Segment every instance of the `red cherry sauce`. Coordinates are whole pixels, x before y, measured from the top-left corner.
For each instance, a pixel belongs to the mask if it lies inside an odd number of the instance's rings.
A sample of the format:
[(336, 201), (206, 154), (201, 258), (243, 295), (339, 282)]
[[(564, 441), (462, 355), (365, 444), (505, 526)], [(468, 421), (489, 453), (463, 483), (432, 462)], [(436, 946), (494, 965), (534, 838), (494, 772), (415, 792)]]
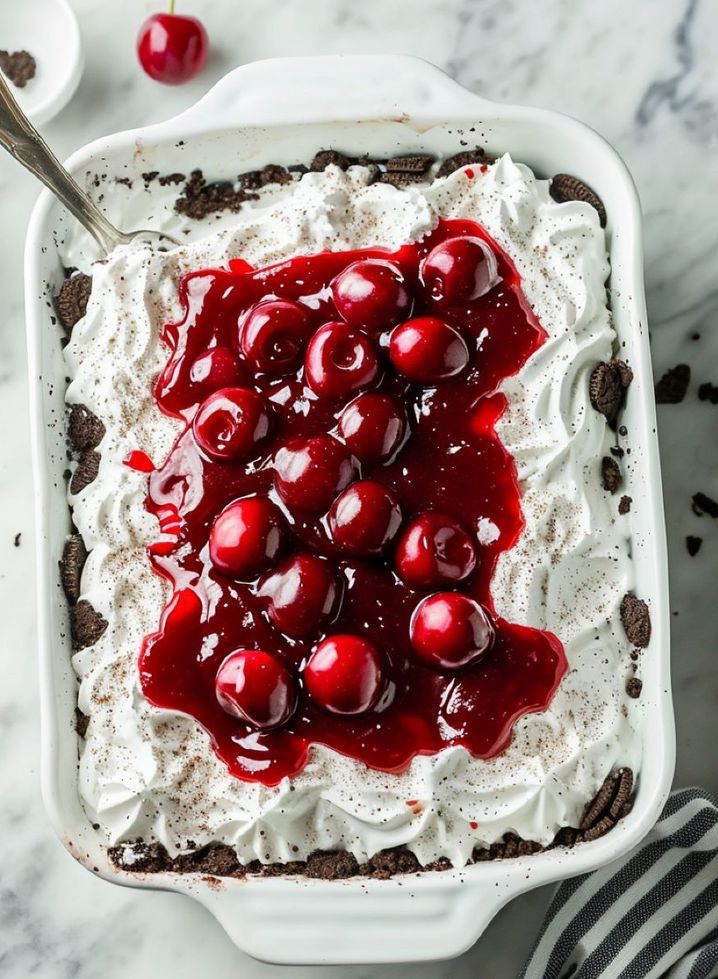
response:
[[(567, 666), (562, 644), (554, 635), (496, 618), (490, 588), (498, 555), (514, 546), (523, 524), (515, 465), (494, 430), (507, 402), (497, 390), (503, 379), (515, 374), (547, 337), (523, 297), (516, 267), (480, 226), (468, 221), (442, 221), (430, 237), (392, 252), (376, 249), (298, 257), (256, 271), (242, 260), (231, 261), (228, 268), (188, 273), (179, 284), (184, 320), (164, 328), (170, 356), (154, 390), (161, 411), (185, 420), (186, 427), (162, 466), (148, 476), (148, 509), (158, 517), (162, 534), (149, 553), (154, 569), (173, 585), (173, 597), (162, 614), (158, 631), (145, 638), (140, 656), (141, 689), (153, 705), (190, 714), (208, 731), (218, 755), (237, 778), (272, 785), (301, 771), (313, 744), (321, 744), (379, 770), (398, 773), (415, 757), (460, 744), (478, 759), (497, 755), (508, 743), (514, 722), (525, 713), (546, 709)], [(355, 559), (338, 553), (329, 540), (323, 515), (290, 512), (273, 491), (272, 454), (288, 437), (334, 432), (345, 401), (319, 398), (304, 384), (303, 371), (288, 377), (254, 376), (254, 386), (273, 406), (273, 436), (258, 450), (263, 454), (245, 465), (228, 464), (202, 456), (189, 423), (208, 387), (205, 379), (201, 392), (190, 376), (192, 362), (215, 344), (237, 348), (238, 319), (249, 306), (267, 297), (300, 300), (308, 306), (314, 329), (340, 318), (330, 299), (329, 282), (350, 263), (364, 257), (387, 258), (400, 267), (414, 298), (413, 317), (437, 313), (422, 292), (418, 264), (431, 248), (449, 236), (482, 236), (496, 252), (502, 281), (482, 298), (438, 313), (458, 328), (469, 346), (472, 361), (460, 375), (430, 388), (411, 384), (394, 372), (386, 355), (388, 334), (382, 336), (383, 375), (377, 390), (397, 396), (406, 405), (411, 431), (393, 461), (358, 467), (357, 478), (371, 478), (391, 489), (401, 503), (404, 524), (431, 507), (458, 519), (474, 533), (488, 520), (496, 527), (494, 541), (479, 546), (479, 570), (459, 588), (477, 599), (494, 617), (497, 636), (494, 647), (476, 664), (455, 672), (439, 672), (422, 664), (409, 645), (410, 615), (426, 593), (409, 589), (394, 573), (392, 549), (380, 559)], [(338, 617), (301, 641), (284, 635), (272, 625), (257, 582), (240, 583), (215, 572), (208, 559), (208, 537), (212, 520), (230, 500), (265, 492), (283, 509), (291, 532), (290, 553), (315, 552), (331, 558), (344, 589)], [(223, 711), (215, 698), (215, 675), (226, 655), (240, 647), (275, 652), (298, 678), (312, 650), (329, 634), (354, 633), (370, 639), (382, 651), (388, 683), (376, 708), (362, 715), (340, 716), (321, 710), (301, 688), (297, 710), (284, 729), (259, 733)]]

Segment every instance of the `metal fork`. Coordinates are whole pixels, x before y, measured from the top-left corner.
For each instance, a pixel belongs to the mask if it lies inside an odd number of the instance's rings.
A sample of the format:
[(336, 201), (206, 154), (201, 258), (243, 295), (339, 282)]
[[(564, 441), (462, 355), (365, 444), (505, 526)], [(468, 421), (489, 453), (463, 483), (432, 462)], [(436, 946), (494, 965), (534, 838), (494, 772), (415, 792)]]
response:
[(171, 245), (179, 244), (175, 239), (164, 233), (148, 230), (122, 232), (113, 225), (58, 160), (17, 103), (4, 78), (0, 74), (0, 144), (20, 163), (43, 182), (94, 238), (105, 255), (117, 246), (127, 244), (136, 238)]

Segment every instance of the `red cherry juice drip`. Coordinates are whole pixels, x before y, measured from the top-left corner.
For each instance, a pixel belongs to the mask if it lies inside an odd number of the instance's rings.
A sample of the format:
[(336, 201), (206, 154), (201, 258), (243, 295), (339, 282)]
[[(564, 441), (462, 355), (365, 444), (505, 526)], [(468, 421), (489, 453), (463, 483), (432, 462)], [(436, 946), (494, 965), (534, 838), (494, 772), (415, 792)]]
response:
[[(150, 475), (147, 507), (161, 521), (162, 540), (150, 549), (151, 564), (173, 585), (174, 595), (162, 615), (159, 631), (145, 638), (140, 658), (141, 687), (151, 704), (191, 714), (209, 733), (218, 755), (237, 778), (272, 785), (304, 768), (312, 744), (322, 744), (377, 769), (398, 773), (416, 756), (461, 744), (476, 758), (492, 758), (507, 745), (514, 722), (525, 713), (546, 709), (567, 666), (560, 640), (548, 633), (496, 619), (496, 645), (480, 662), (457, 673), (436, 672), (418, 662), (409, 643), (409, 619), (422, 594), (408, 588), (392, 571), (391, 561), (365, 561), (336, 554), (318, 518), (285, 512), (293, 533), (292, 549), (330, 554), (345, 584), (339, 618), (308, 641), (288, 639), (270, 623), (256, 585), (223, 578), (209, 563), (207, 542), (212, 519), (231, 500), (254, 493), (268, 493), (273, 499), (271, 457), (278, 444), (290, 436), (308, 436), (332, 430), (344, 403), (315, 398), (304, 386), (301, 372), (289, 378), (255, 377), (255, 388), (274, 405), (275, 432), (258, 464), (232, 465), (203, 458), (187, 425), (163, 465)], [(480, 569), (463, 589), (494, 613), (490, 585), (498, 554), (514, 546), (523, 524), (515, 466), (494, 428), (506, 405), (499, 383), (516, 373), (547, 337), (523, 297), (516, 267), (480, 226), (468, 221), (442, 221), (430, 237), (392, 253), (377, 248), (296, 258), (257, 271), (238, 259), (228, 267), (187, 274), (179, 284), (185, 319), (163, 331), (171, 354), (154, 392), (162, 411), (190, 421), (207, 388), (200, 391), (189, 375), (193, 361), (215, 344), (234, 347), (239, 314), (261, 299), (275, 297), (306, 301), (315, 327), (338, 318), (327, 285), (348, 264), (364, 257), (388, 258), (399, 266), (415, 297), (414, 316), (434, 311), (423, 297), (418, 275), (419, 263), (432, 247), (448, 237), (469, 234), (485, 238), (497, 255), (502, 282), (483, 298), (440, 313), (460, 329), (472, 352), (471, 365), (456, 378), (423, 391), (399, 378), (386, 363), (380, 389), (404, 399), (413, 426), (409, 439), (392, 464), (363, 466), (361, 473), (390, 487), (400, 500), (405, 522), (430, 507), (446, 512), (476, 530), (481, 517), (495, 524), (497, 539), (480, 547)], [(334, 716), (318, 708), (302, 690), (298, 710), (285, 728), (259, 733), (223, 711), (214, 696), (215, 673), (225, 657), (237, 648), (260, 648), (276, 652), (297, 675), (316, 643), (329, 634), (349, 632), (367, 636), (383, 651), (390, 683), (376, 710), (360, 716)]]

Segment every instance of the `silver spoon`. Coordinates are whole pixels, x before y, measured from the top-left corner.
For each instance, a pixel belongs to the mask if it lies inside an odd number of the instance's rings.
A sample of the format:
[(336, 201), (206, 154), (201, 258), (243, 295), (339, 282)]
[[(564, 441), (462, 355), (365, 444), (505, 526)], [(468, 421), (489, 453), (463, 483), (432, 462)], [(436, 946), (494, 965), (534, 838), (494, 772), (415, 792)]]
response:
[(117, 246), (129, 243), (136, 238), (153, 241), (159, 241), (167, 245), (180, 244), (169, 235), (149, 230), (143, 230), (126, 233), (115, 228), (98, 207), (80, 187), (55, 156), (19, 106), (2, 75), (0, 75), (0, 144), (20, 163), (43, 182), (95, 239), (105, 255)]

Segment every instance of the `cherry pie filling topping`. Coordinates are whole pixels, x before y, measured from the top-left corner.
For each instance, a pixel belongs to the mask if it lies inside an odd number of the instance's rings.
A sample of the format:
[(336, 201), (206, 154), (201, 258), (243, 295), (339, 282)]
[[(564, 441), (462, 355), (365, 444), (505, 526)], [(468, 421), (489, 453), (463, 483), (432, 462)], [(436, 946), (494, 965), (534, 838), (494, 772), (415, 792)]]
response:
[(190, 714), (207, 730), (218, 755), (237, 778), (272, 785), (303, 770), (312, 745), (321, 744), (376, 769), (398, 773), (418, 756), (460, 744), (478, 759), (497, 755), (507, 744), (517, 717), (545, 709), (567, 667), (563, 647), (555, 635), (499, 618), (490, 591), (498, 555), (514, 546), (523, 524), (514, 462), (494, 429), (507, 404), (498, 386), (520, 369), (547, 337), (522, 295), (519, 275), (508, 257), (477, 223), (443, 220), (429, 237), (393, 252), (375, 248), (295, 258), (258, 270), (241, 260), (184, 276), (179, 287), (185, 317), (163, 329), (170, 355), (153, 392), (160, 410), (183, 421), (183, 429), (168, 457), (148, 475), (147, 509), (159, 520), (160, 536), (148, 549), (154, 570), (170, 582), (173, 591), (157, 632), (145, 637), (140, 654), (141, 689), (154, 706)]

